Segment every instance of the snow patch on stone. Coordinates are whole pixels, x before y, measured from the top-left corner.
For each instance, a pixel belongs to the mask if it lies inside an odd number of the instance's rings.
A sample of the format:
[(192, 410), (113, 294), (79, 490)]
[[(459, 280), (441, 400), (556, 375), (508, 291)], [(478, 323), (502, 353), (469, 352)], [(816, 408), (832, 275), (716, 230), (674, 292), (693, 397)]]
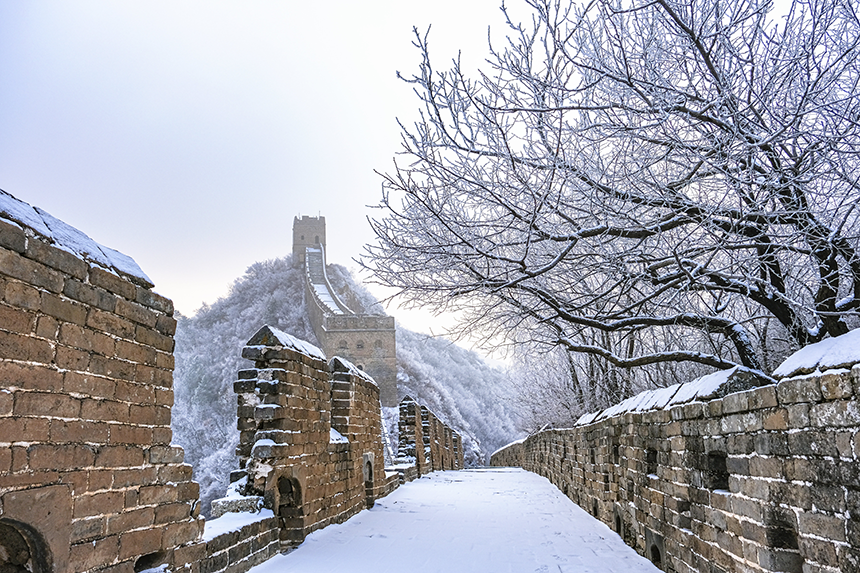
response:
[(206, 521), (204, 527), (202, 541), (206, 542), (210, 541), (223, 534), (239, 530), (245, 526), (274, 516), (272, 510), (264, 509), (256, 513), (249, 512), (235, 513), (227, 513), (220, 517), (215, 519)]
[(816, 370), (823, 371), (828, 369), (849, 367), (854, 364), (860, 363), (860, 328), (838, 337), (825, 339), (817, 343), (806, 346), (787, 358), (773, 373), (774, 378), (783, 378), (799, 374), (806, 374)]
[(131, 257), (98, 243), (76, 228), (54, 217), (38, 207), (34, 207), (4, 191), (0, 190), (0, 217), (27, 228), (46, 239), (56, 247), (71, 253), (91, 263), (125, 276), (147, 288), (151, 288), (155, 285)]

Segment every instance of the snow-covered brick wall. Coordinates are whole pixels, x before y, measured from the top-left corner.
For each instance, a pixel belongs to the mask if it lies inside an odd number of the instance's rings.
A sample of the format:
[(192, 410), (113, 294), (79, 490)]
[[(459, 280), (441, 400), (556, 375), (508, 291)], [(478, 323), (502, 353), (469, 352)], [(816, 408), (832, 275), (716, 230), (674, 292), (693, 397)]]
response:
[(726, 373), (645, 397), (583, 420), (573, 429), (543, 431), (499, 450), (492, 457), (492, 465), (517, 465), (545, 476), (583, 508), (612, 527), (626, 542), (667, 570), (711, 573), (716, 566), (722, 571), (860, 571), (860, 365), (852, 363), (857, 331), (826, 345), (792, 356), (777, 375), (786, 374), (778, 383), (727, 394), (712, 391), (728, 380)]

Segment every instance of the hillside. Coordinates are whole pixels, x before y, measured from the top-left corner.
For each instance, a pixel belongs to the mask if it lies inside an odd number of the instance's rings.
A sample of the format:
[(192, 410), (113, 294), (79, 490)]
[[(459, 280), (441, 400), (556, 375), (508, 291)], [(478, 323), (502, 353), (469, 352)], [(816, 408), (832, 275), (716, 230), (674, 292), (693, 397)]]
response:
[[(210, 501), (222, 495), (226, 488), (229, 470), (236, 467), (234, 452), (238, 439), (235, 398), (231, 388), (238, 370), (251, 365), (240, 356), (242, 346), (264, 323), (317, 345), (305, 311), (303, 273), (293, 268), (289, 257), (254, 264), (232, 285), (228, 294), (211, 305), (205, 305), (192, 317), (179, 316), (176, 338), (175, 402), (172, 424), (175, 442), (186, 450), (186, 461), (194, 467), (194, 479), (200, 483), (202, 508), (207, 513)], [(509, 410), (510, 382), (503, 371), (488, 366), (477, 354), (463, 349), (443, 339), (431, 338), (398, 327), (398, 391), (400, 397), (408, 394), (430, 408), (463, 435), (467, 465), (485, 464), (486, 455), (516, 437), (514, 414)], [(375, 298), (352, 278), (347, 269), (338, 265), (329, 265), (327, 270), (333, 286), (354, 310), (376, 314), (383, 312)]]

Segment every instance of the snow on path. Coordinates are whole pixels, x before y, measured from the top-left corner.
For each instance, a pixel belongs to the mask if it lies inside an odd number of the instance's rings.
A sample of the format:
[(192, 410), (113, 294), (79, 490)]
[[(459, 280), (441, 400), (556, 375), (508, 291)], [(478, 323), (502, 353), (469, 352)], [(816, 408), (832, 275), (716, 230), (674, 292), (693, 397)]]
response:
[(564, 573), (657, 572), (657, 568), (625, 544), (614, 532), (573, 503), (546, 479), (530, 472), (513, 468), (490, 468), (479, 470), (436, 472), (404, 485), (368, 510), (361, 512), (343, 524), (333, 525), (313, 533), (295, 550), (251, 569), (251, 573), (329, 573), (339, 571), (354, 573), (380, 573), (409, 571), (413, 573)]

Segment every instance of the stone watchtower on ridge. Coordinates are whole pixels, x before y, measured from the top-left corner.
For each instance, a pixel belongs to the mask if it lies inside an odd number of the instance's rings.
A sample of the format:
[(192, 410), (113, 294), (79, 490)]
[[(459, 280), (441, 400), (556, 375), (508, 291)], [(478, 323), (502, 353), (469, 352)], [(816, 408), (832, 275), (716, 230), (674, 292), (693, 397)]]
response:
[(342, 356), (369, 374), (379, 385), (382, 406), (397, 406), (395, 326), (393, 317), (356, 313), (343, 302), (333, 289), (326, 274), (326, 233), (324, 217), (301, 216), (293, 219), (293, 264), (297, 267), (304, 267), (305, 275), (306, 299), (310, 322), (318, 341), (327, 357)]

